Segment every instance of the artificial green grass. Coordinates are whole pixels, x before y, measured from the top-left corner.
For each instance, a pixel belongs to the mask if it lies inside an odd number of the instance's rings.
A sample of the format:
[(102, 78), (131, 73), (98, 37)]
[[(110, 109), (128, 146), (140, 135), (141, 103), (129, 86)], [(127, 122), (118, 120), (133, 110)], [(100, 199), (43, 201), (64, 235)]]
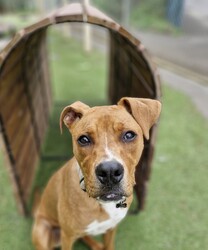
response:
[[(52, 53), (50, 58), (51, 64), (51, 69), (53, 82), (54, 96), (55, 101), (59, 101), (63, 102), (70, 103), (77, 100), (81, 100), (89, 103), (90, 104), (94, 104), (97, 102), (98, 104), (106, 102), (107, 83), (107, 63), (105, 55), (94, 51), (93, 54), (85, 52), (82, 45), (74, 41), (70, 41), (68, 37), (63, 37), (52, 35), (50, 40), (50, 45)], [(52, 30), (52, 34), (55, 32)]]
[[(156, 146), (156, 152), (147, 199), (147, 203), (145, 211), (136, 216), (128, 215), (120, 225), (116, 237), (116, 249), (127, 250), (185, 250), (206, 249), (208, 245), (208, 220), (207, 205), (208, 195), (207, 191), (208, 159), (207, 151), (208, 145), (208, 124), (197, 111), (189, 99), (176, 91), (164, 86), (163, 109), (159, 129), (158, 140)], [(101, 104), (107, 102), (106, 94), (106, 61), (103, 55), (97, 52), (89, 54), (83, 53), (80, 44), (52, 33), (50, 41), (50, 58), (53, 83), (55, 85), (54, 96), (56, 103), (51, 120), (48, 134), (43, 150), (43, 155), (71, 155), (70, 150), (70, 138), (66, 129), (61, 137), (59, 133), (58, 120), (62, 106), (78, 99), (85, 101), (90, 104)], [(0, 249), (7, 250), (28, 250), (32, 249), (30, 237), (31, 231), (32, 219), (25, 219), (18, 214), (7, 172), (1, 160), (0, 163)], [(34, 186), (44, 186), (48, 178), (60, 165), (62, 161), (53, 162), (47, 161), (41, 161), (40, 166)], [(83, 71), (78, 68), (84, 60), (89, 65), (88, 70)], [(81, 242), (75, 244), (75, 250), (81, 250), (88, 249)], [(86, 81), (85, 91), (81, 90)]]
[(0, 151), (0, 249), (4, 250), (8, 250), (12, 249), (17, 250), (24, 250), (33, 249), (30, 241), (31, 219), (25, 219), (17, 212), (17, 208), (15, 202), (11, 183), (8, 174), (7, 170), (4, 165), (2, 153)]

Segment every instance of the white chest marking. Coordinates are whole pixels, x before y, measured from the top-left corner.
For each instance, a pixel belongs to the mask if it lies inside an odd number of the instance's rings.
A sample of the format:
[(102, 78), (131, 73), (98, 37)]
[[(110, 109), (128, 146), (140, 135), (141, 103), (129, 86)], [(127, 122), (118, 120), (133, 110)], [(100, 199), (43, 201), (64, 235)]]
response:
[(126, 215), (128, 210), (128, 208), (116, 208), (116, 206), (115, 202), (110, 202), (108, 203), (103, 203), (102, 206), (110, 218), (105, 221), (100, 222), (96, 220), (89, 224), (86, 229), (85, 232), (90, 235), (97, 235), (105, 233), (108, 229), (114, 228)]

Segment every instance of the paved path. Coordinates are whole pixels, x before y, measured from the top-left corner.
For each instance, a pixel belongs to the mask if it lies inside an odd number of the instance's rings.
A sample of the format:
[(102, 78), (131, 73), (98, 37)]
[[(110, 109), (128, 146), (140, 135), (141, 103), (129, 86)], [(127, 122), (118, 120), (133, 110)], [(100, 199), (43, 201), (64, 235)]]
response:
[(190, 13), (194, 17), (203, 21), (205, 21), (206, 25), (208, 25), (208, 1), (206, 0), (187, 0), (185, 1), (186, 5), (186, 12)]
[(179, 75), (170, 71), (161, 68), (159, 69), (161, 77), (163, 83), (168, 85), (175, 89), (180, 91), (188, 95), (196, 106), (199, 112), (207, 119), (208, 119), (208, 86), (206, 85), (202, 85), (196, 82)]
[(195, 73), (197, 73), (207, 77), (207, 84), (208, 82), (208, 0), (186, 0), (185, 10), (182, 29), (182, 33), (179, 35), (162, 34), (151, 32), (143, 31), (141, 30), (134, 32), (136, 35), (150, 51), (152, 55), (168, 61), (185, 68)]
[(185, 35), (177, 37), (175, 36), (169, 36), (162, 34), (155, 33), (142, 31), (137, 31), (136, 35), (148, 49), (152, 55), (163, 59), (171, 62), (177, 65), (188, 69), (196, 73), (201, 74), (208, 77), (208, 29), (207, 34), (202, 36), (190, 35)]

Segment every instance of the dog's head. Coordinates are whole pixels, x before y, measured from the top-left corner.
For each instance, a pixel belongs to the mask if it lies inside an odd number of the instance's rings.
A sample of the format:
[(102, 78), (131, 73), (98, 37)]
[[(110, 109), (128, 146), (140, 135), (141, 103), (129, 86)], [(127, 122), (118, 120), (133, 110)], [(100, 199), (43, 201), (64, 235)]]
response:
[(159, 116), (161, 108), (160, 102), (155, 100), (135, 98), (122, 98), (117, 105), (110, 106), (90, 107), (80, 102), (76, 102), (69, 106), (65, 107), (60, 116), (60, 123), (61, 131), (63, 122), (68, 128), (72, 135), (73, 145), (73, 151), (79, 165), (83, 176), (81, 182), (82, 188), (84, 184), (86, 190), (90, 197), (96, 198), (105, 201), (117, 201), (129, 196), (132, 194), (135, 181), (135, 169), (138, 163), (142, 153), (144, 145), (144, 137), (149, 140), (149, 131), (152, 126), (157, 120)]

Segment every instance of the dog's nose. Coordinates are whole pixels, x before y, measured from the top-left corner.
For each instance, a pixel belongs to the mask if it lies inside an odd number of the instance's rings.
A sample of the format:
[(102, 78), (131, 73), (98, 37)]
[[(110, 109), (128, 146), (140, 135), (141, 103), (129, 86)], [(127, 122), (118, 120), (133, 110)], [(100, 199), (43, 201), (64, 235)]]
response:
[(108, 161), (101, 163), (96, 167), (96, 171), (95, 172), (98, 179), (102, 184), (107, 185), (111, 185), (119, 183), (122, 179), (124, 174), (124, 170), (122, 165), (119, 163), (115, 161)]

